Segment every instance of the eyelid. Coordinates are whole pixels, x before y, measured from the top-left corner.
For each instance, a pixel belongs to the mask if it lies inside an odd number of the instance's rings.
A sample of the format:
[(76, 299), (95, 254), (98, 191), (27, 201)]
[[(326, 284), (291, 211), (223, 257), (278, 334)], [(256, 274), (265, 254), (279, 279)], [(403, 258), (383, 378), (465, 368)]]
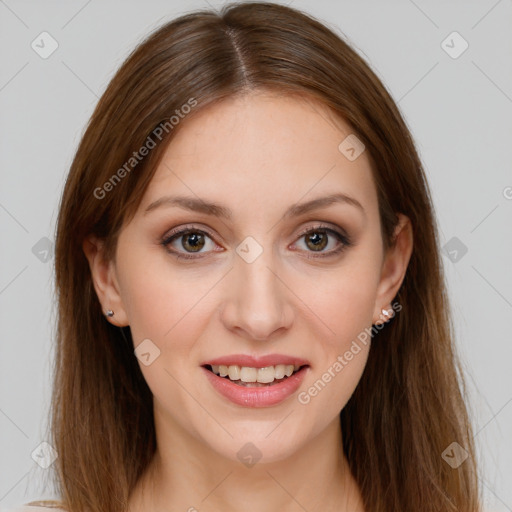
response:
[(320, 230), (324, 230), (329, 232), (334, 233), (345, 239), (349, 244), (350, 238), (348, 234), (341, 228), (337, 226), (331, 224), (327, 222), (320, 222), (312, 226), (309, 226), (301, 231), (295, 236), (299, 238), (313, 231)]
[(203, 233), (207, 235), (213, 240), (217, 237), (208, 228), (204, 227), (194, 224), (187, 224), (172, 229), (164, 234), (162, 238), (162, 242), (165, 241), (170, 241), (170, 239), (176, 235), (183, 235), (191, 231), (195, 232), (199, 232)]

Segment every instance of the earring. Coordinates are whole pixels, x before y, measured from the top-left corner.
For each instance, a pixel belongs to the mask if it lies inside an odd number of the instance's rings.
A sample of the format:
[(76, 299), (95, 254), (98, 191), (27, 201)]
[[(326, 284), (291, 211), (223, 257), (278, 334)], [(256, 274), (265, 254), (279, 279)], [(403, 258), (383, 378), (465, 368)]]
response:
[(114, 316), (114, 312), (110, 309), (106, 311), (105, 316), (109, 318), (113, 317)]
[(383, 309), (381, 311), (384, 316), (389, 317), (390, 317), (390, 313), (387, 311), (389, 310)]

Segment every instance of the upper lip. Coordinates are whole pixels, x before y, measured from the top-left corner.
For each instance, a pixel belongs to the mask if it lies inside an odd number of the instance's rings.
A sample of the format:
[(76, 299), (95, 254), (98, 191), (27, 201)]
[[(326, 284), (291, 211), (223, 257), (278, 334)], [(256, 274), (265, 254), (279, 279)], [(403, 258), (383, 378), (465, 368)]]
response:
[(223, 356), (203, 362), (201, 366), (214, 365), (219, 365), (232, 366), (237, 365), (241, 367), (250, 367), (261, 368), (271, 366), (275, 366), (280, 364), (287, 365), (295, 365), (302, 366), (309, 365), (309, 361), (298, 357), (279, 354), (271, 354), (260, 356), (253, 356), (241, 354), (234, 354), (232, 355)]

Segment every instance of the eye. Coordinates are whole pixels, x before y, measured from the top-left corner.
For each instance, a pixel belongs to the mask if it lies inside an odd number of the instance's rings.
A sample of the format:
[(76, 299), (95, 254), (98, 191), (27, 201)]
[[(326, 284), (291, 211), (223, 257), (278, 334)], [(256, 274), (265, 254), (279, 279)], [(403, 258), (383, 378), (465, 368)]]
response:
[[(299, 240), (304, 240), (305, 251), (311, 253), (319, 253), (305, 256), (309, 258), (329, 257), (341, 253), (343, 250), (352, 245), (351, 241), (347, 235), (338, 231), (322, 225), (310, 227), (300, 233)], [(331, 246), (331, 250), (323, 251), (327, 246)]]
[[(168, 234), (162, 239), (161, 244), (171, 253), (175, 255), (178, 259), (182, 258), (189, 259), (200, 258), (202, 253), (207, 253), (215, 249), (215, 244), (209, 234), (205, 231), (192, 227), (186, 227), (179, 230), (175, 230)], [(206, 250), (202, 250), (206, 247)]]
[[(219, 247), (213, 240), (212, 235), (205, 231), (193, 226), (184, 226), (186, 227), (176, 229), (165, 235), (160, 244), (165, 247), (168, 252), (172, 254), (178, 259), (196, 259), (204, 257), (210, 252), (219, 252)], [(308, 258), (320, 258), (333, 256), (339, 254), (346, 248), (352, 245), (348, 235), (323, 225), (306, 228), (298, 236), (298, 241), (305, 240), (304, 249), (300, 249), (307, 253), (318, 253), (305, 256)], [(335, 246), (329, 250), (325, 251), (327, 246)]]

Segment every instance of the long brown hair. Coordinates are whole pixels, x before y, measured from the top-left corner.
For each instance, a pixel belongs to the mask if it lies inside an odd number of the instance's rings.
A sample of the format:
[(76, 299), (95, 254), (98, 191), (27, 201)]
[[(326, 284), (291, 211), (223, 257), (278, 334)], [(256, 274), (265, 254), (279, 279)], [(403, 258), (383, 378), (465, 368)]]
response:
[[(462, 373), (456, 359), (433, 208), (422, 165), (407, 126), (389, 93), (362, 58), (340, 37), (313, 18), (290, 7), (269, 3), (243, 3), (224, 6), (221, 12), (197, 11), (169, 22), (149, 36), (124, 62), (98, 103), (73, 160), (61, 201), (56, 240), (56, 287), (58, 294), (58, 326), (50, 438), (57, 451), (55, 482), (65, 508), (72, 512), (119, 512), (125, 510), (131, 492), (156, 451), (151, 394), (135, 358), (129, 327), (120, 329), (105, 320), (92, 284), (90, 269), (81, 246), (87, 235), (94, 234), (104, 240), (107, 257), (114, 257), (118, 232), (134, 213), (171, 138), (186, 122), (186, 116), (165, 130), (155, 146), (142, 160), (125, 164), (159, 127), (193, 100), (196, 104), (189, 115), (221, 99), (263, 88), (305, 95), (320, 101), (352, 127), (374, 162), (373, 176), (377, 189), (384, 245), (390, 246), (399, 211), (411, 218), (414, 235), (414, 247), (407, 272), (396, 298), (403, 310), (376, 335), (363, 376), (341, 416), (344, 449), (368, 512), (479, 511), (478, 484), (471, 428), (465, 403)], [(441, 455), (452, 442), (458, 442), (470, 455), (459, 467), (452, 468)], [(112, 178), (125, 165), (122, 180)]]

